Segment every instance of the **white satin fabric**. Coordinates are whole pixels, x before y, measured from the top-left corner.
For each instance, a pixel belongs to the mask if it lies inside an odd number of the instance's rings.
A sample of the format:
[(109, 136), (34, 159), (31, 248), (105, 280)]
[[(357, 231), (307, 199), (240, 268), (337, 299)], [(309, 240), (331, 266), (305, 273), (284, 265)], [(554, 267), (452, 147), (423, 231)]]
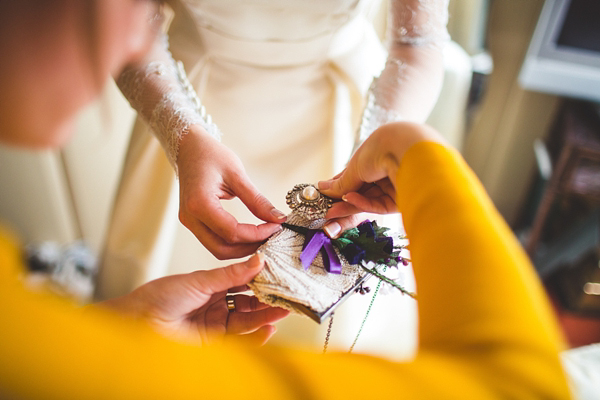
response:
[[(354, 131), (362, 109), (364, 95), (372, 79), (384, 66), (386, 53), (366, 15), (376, 4), (370, 1), (341, 0), (333, 1), (295, 1), (186, 0), (175, 5), (175, 16), (169, 32), (171, 51), (175, 59), (185, 63), (189, 76), (205, 106), (223, 133), (223, 142), (238, 154), (254, 184), (280, 209), (286, 210), (284, 195), (294, 184), (328, 178), (343, 166), (351, 151)], [(132, 137), (107, 240), (104, 266), (98, 289), (102, 296), (117, 295), (162, 274), (160, 268), (170, 245), (159, 243), (158, 236), (175, 228), (177, 203), (172, 194), (175, 189), (174, 175), (165, 163), (161, 149), (144, 124), (139, 121)], [(196, 257), (191, 257), (188, 242), (184, 248), (179, 245), (170, 271), (182, 271), (200, 267), (211, 268), (218, 264), (211, 255), (200, 250)], [(241, 221), (255, 221), (246, 209), (235, 201), (226, 205)], [(202, 260), (202, 265), (195, 264), (195, 260)]]
[[(190, 79), (203, 103), (223, 133), (222, 141), (240, 157), (252, 181), (280, 210), (287, 210), (284, 194), (297, 183), (310, 183), (329, 178), (343, 167), (351, 152), (356, 128), (363, 106), (363, 98), (372, 80), (385, 66), (386, 53), (367, 17), (380, 1), (360, 0), (186, 0), (175, 5), (175, 16), (169, 32), (170, 48), (174, 58), (184, 62)], [(161, 267), (170, 259), (169, 273), (212, 268), (232, 262), (218, 262), (177, 220), (178, 202), (175, 176), (157, 140), (139, 120), (133, 134), (111, 222), (98, 289), (99, 298), (120, 295), (145, 282), (166, 273)], [(324, 330), (303, 317), (291, 317), (279, 325), (280, 339), (319, 347), (324, 339)], [(365, 298), (348, 307), (349, 320), (339, 315), (332, 337), (333, 346), (349, 347), (367, 305)], [(397, 325), (405, 323), (414, 326), (414, 309), (404, 312), (396, 318), (385, 311), (371, 322), (377, 328), (377, 320)], [(243, 222), (257, 221), (238, 200), (225, 203), (225, 207)], [(394, 301), (391, 296), (378, 301)]]

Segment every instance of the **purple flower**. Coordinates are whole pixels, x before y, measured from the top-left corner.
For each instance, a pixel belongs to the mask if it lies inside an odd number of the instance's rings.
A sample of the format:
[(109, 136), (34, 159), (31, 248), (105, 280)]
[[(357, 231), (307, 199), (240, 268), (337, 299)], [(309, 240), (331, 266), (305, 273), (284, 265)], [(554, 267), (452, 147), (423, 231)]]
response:
[(386, 243), (383, 248), (383, 251), (390, 254), (392, 253), (394, 244), (393, 239), (392, 237), (383, 236), (375, 239), (375, 242), (379, 243), (382, 242), (386, 242)]
[(365, 221), (358, 225), (357, 228), (359, 232), (359, 234), (361, 234), (365, 233), (367, 237), (373, 237), (375, 236), (375, 232), (371, 221), (367, 220), (365, 220)]
[(357, 245), (352, 242), (343, 248), (342, 252), (344, 256), (350, 264), (354, 265), (358, 263), (363, 260), (366, 254), (365, 250), (364, 250)]

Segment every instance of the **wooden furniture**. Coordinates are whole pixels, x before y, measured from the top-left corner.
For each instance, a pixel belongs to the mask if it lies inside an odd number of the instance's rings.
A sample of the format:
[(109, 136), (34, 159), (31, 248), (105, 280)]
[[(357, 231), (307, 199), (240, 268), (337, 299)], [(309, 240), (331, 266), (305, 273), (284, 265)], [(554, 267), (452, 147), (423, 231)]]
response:
[(600, 205), (600, 107), (583, 101), (566, 100), (562, 105), (553, 131), (548, 144), (555, 149), (552, 175), (536, 212), (529, 237), (526, 243), (526, 249), (529, 255), (533, 256), (540, 241), (545, 226), (555, 201), (564, 196), (577, 196), (585, 199), (595, 205)]

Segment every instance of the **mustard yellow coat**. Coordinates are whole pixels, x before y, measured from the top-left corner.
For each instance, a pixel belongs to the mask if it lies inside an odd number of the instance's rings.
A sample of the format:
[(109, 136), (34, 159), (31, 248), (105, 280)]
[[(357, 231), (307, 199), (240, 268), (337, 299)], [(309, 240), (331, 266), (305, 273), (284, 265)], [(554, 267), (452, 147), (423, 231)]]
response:
[(131, 321), (100, 309), (85, 313), (48, 294), (33, 293), (23, 288), (16, 275), (20, 265), (20, 257), (13, 242), (4, 234), (0, 240), (0, 398), (81, 399), (141, 399), (236, 398), (285, 399), (289, 398), (360, 399), (400, 398), (411, 399), (567, 399), (570, 394), (558, 357), (562, 341), (541, 286), (527, 258), (475, 178), (458, 153), (434, 143), (419, 143), (407, 152), (398, 173), (398, 202), (408, 236), (418, 290), (419, 324), (419, 349), (414, 361), (395, 363), (368, 356), (339, 353), (323, 355), (276, 347), (248, 348), (234, 344), (200, 347), (176, 343), (163, 338), (142, 322)]

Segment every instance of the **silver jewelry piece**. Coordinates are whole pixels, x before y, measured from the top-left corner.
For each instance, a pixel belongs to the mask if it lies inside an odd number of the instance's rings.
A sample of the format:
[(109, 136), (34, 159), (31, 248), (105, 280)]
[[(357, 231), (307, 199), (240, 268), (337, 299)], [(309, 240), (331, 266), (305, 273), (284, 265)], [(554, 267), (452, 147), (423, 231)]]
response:
[(330, 197), (326, 196), (319, 192), (315, 186), (310, 184), (298, 184), (286, 194), (286, 202), (293, 211), (300, 214), (308, 220), (323, 219), (328, 209), (332, 207), (333, 201)]
[(227, 308), (229, 312), (233, 312), (236, 311), (235, 299), (234, 296), (226, 296), (226, 300)]
[(203, 123), (203, 128), (214, 138), (220, 141), (222, 134), (216, 124), (212, 121), (212, 117), (208, 114), (204, 105), (202, 105), (198, 96), (187, 76), (184, 65), (181, 61), (177, 61), (176, 65), (178, 78), (187, 96), (194, 106), (195, 110), (201, 118)]

